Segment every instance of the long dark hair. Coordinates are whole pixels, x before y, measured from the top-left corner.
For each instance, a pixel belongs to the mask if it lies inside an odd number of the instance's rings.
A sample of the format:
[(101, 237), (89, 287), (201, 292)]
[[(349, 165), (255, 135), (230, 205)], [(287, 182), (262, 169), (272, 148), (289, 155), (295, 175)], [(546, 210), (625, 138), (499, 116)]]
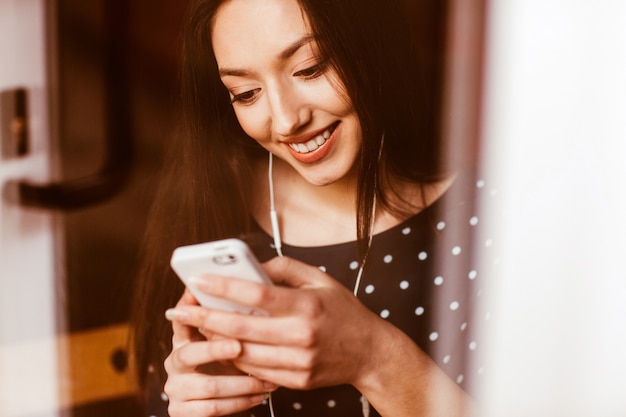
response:
[[(170, 350), (171, 328), (163, 317), (164, 310), (175, 304), (183, 289), (170, 270), (168, 263), (172, 251), (177, 246), (244, 234), (250, 231), (252, 222), (248, 204), (251, 184), (250, 159), (266, 153), (241, 130), (229, 101), (228, 93), (221, 83), (211, 45), (211, 23), (216, 11), (224, 0), (196, 0), (191, 6), (184, 35), (183, 57), (181, 65), (181, 122), (178, 132), (173, 138), (165, 163), (164, 177), (150, 218), (144, 246), (145, 261), (137, 282), (133, 336), (135, 360), (141, 384), (150, 365), (157, 369)], [(420, 183), (434, 182), (442, 177), (440, 150), (438, 143), (435, 102), (426, 81), (402, 0), (298, 0), (324, 57), (334, 66), (356, 111), (362, 128), (363, 144), (358, 164), (357, 239), (364, 243), (372, 221), (371, 208), (375, 197), (382, 207), (397, 212), (400, 208), (392, 204), (390, 176)], [(384, 145), (380, 152), (383, 135)]]

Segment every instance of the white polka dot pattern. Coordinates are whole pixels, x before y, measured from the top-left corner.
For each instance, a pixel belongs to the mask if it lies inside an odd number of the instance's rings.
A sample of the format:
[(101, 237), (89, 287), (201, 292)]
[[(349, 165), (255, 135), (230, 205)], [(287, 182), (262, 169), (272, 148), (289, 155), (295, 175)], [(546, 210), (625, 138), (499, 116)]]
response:
[[(452, 381), (464, 388), (473, 380), (486, 373), (484, 364), (466, 365), (474, 363), (468, 359), (479, 357), (481, 343), (474, 333), (473, 308), (479, 304), (482, 292), (480, 271), (474, 263), (473, 254), (478, 250), (492, 251), (495, 244), (492, 236), (482, 234), (481, 228), (487, 223), (469, 202), (473, 193), (491, 195), (492, 185), (481, 179), (474, 181), (468, 177), (468, 183), (459, 182), (456, 189), (471, 194), (468, 198), (456, 198), (450, 191), (437, 203), (392, 229), (374, 236), (364, 271), (358, 297), (363, 304), (382, 319), (402, 330), (436, 362)], [(302, 392), (281, 388), (272, 395), (276, 416), (311, 417), (315, 416), (336, 417), (361, 417), (361, 394), (349, 385)], [(326, 247), (300, 248), (283, 245), (284, 254), (317, 266), (349, 289), (353, 288), (360, 264), (356, 243), (350, 242)], [(262, 261), (275, 256), (271, 248), (272, 237), (267, 236), (265, 248), (254, 248)], [(267, 406), (260, 406), (236, 417), (269, 417)], [(489, 321), (491, 315), (484, 311), (479, 317)], [(370, 417), (380, 417), (372, 408)], [(165, 412), (153, 416), (166, 417)]]

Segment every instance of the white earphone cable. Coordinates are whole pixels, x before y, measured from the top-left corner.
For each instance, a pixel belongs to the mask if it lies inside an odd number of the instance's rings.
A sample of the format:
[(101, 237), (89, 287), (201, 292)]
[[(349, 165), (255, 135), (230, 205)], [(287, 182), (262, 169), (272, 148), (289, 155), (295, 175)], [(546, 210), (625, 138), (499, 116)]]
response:
[[(277, 213), (275, 209), (274, 196), (273, 171), (273, 155), (270, 151), (269, 156), (269, 164), (268, 173), (270, 200), (270, 218), (272, 230), (275, 249), (278, 256), (283, 256), (281, 239)], [(357, 274), (355, 285), (353, 291), (354, 295), (357, 296), (362, 277), (366, 259), (370, 249), (373, 237), (374, 231), (376, 208), (376, 197), (374, 196), (372, 208), (372, 222), (368, 238), (368, 245)], [(369, 417), (370, 413), (370, 408), (368, 400), (362, 395), (361, 400), (363, 417)], [(271, 417), (275, 417), (273, 403), (272, 394), (269, 393), (268, 398), (269, 408)]]
[[(270, 202), (270, 218), (275, 248), (277, 255), (283, 257), (282, 248), (282, 244), (281, 240), (277, 214), (275, 209), (273, 179), (273, 154), (269, 151), (269, 166), (268, 171)], [(270, 414), (271, 417), (275, 417), (272, 392), (268, 393), (268, 402)]]
[(357, 275), (355, 285), (353, 290), (353, 294), (357, 297), (360, 285), (363, 272), (366, 261), (372, 242), (374, 233), (375, 221), (374, 222), (376, 211), (376, 198), (374, 198), (372, 205), (372, 220), (370, 229), (368, 237), (368, 243), (367, 248), (360, 265)]
[(269, 183), (270, 205), (270, 218), (275, 248), (276, 251), (279, 256), (283, 256), (282, 251), (282, 244), (279, 227), (277, 214), (275, 208), (274, 196), (273, 175), (273, 155), (270, 151), (269, 156), (269, 166), (268, 171)]

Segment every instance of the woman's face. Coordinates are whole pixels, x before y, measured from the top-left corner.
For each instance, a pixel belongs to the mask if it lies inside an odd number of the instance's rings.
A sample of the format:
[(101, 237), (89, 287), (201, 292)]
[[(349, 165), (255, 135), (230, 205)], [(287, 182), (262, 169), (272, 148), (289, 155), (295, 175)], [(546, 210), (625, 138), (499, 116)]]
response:
[(334, 70), (318, 53), (316, 42), (308, 28), (307, 19), (296, 0), (229, 0), (220, 7), (214, 19), (212, 31), (213, 46), (222, 81), (228, 90), (237, 118), (244, 131), (266, 149), (290, 164), (309, 182), (316, 185), (330, 184), (347, 177), (353, 170), (362, 140), (360, 125), (356, 114)]

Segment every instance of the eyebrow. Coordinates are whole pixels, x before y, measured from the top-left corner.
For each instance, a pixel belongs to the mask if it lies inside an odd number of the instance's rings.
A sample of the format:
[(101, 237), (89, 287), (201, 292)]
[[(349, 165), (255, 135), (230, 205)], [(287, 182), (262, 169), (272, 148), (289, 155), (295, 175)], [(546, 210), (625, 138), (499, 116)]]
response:
[(314, 35), (307, 35), (296, 41), (289, 46), (278, 55), (279, 60), (285, 60), (289, 58), (295, 54), (300, 48), (314, 40)]
[[(278, 54), (278, 59), (283, 61), (289, 58), (295, 54), (298, 50), (309, 43), (314, 40), (314, 35), (307, 35), (292, 43), (286, 48)], [(251, 71), (246, 69), (229, 68), (225, 67), (219, 69), (219, 76), (245, 76), (249, 75)]]

